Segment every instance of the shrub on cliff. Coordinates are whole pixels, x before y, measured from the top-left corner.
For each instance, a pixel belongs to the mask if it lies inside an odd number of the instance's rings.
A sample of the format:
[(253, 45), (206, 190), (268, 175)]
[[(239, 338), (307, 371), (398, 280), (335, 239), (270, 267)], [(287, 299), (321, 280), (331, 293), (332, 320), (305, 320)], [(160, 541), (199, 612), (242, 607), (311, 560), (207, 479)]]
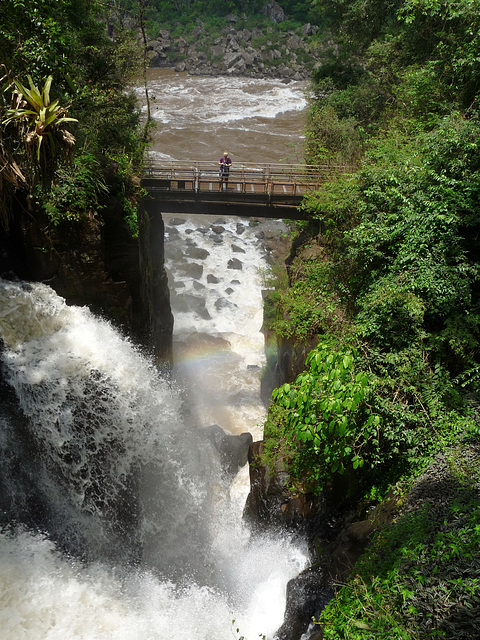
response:
[(382, 354), (355, 340), (330, 336), (321, 336), (318, 346), (310, 352), (306, 362), (306, 371), (300, 374), (293, 383), (287, 383), (272, 392), (273, 401), (265, 427), (265, 447), (267, 463), (280, 455), (284, 461), (292, 483), (298, 490), (315, 493), (330, 490), (338, 475), (345, 475), (348, 495), (358, 498), (373, 485), (384, 489), (403, 474), (422, 467), (432, 453), (453, 441), (459, 434), (470, 428), (470, 423), (451, 410), (455, 400), (448, 375), (439, 368), (431, 369), (424, 355), (414, 347), (397, 354)]

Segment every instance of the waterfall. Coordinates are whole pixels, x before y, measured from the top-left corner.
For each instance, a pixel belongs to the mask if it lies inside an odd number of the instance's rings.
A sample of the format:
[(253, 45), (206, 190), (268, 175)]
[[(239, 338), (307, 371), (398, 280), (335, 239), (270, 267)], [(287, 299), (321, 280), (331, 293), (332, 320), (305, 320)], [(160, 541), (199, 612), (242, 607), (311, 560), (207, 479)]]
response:
[(106, 321), (93, 315), (88, 309), (69, 306), (46, 285), (0, 281), (1, 392), (0, 405), (0, 623), (4, 640), (74, 639), (185, 640), (272, 637), (283, 620), (286, 583), (306, 565), (306, 553), (288, 537), (253, 536), (239, 516), (241, 508), (231, 496), (229, 480), (222, 472), (217, 452), (200, 430), (189, 423), (183, 397), (173, 381), (163, 378), (149, 359)]

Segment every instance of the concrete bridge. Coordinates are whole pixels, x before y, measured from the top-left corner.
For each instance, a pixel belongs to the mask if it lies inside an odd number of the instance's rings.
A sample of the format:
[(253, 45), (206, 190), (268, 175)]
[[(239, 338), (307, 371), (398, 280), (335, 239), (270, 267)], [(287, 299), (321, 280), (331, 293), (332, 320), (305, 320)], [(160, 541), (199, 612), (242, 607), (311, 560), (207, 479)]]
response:
[(317, 189), (323, 183), (341, 171), (339, 167), (329, 166), (322, 167), (300, 164), (272, 164), (250, 165), (235, 162), (230, 170), (228, 183), (220, 191), (219, 168), (215, 162), (184, 162), (172, 161), (151, 165), (147, 170), (141, 182), (142, 186), (148, 193), (144, 199), (144, 204), (151, 213), (153, 209), (166, 213), (177, 213), (229, 215), (294, 219), (300, 219), (304, 217), (303, 213), (299, 208), (304, 195)]

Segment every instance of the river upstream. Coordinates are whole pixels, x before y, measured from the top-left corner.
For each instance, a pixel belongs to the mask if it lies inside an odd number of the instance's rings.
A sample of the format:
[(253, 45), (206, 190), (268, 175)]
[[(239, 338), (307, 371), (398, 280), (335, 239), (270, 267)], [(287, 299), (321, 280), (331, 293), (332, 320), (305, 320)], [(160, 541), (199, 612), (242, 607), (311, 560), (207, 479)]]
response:
[[(233, 479), (222, 471), (218, 456), (201, 428), (217, 424), (230, 435), (249, 431), (259, 439), (265, 412), (259, 397), (259, 375), (265, 361), (262, 326), (262, 275), (270, 258), (264, 242), (266, 232), (282, 232), (282, 222), (252, 224), (248, 219), (169, 215), (165, 211), (167, 264), (174, 316), (175, 382), (164, 380), (152, 365), (123, 335), (84, 308), (68, 307), (48, 286), (0, 282), (0, 333), (6, 345), (1, 364), (9, 385), (0, 399), (0, 478), (4, 492), (0, 506), (25, 525), (0, 533), (0, 635), (3, 640), (214, 640), (272, 638), (283, 620), (286, 583), (307, 565), (307, 557), (302, 546), (285, 536), (253, 536), (241, 517), (249, 483), (246, 467)], [(299, 161), (306, 106), (302, 83), (283, 84), (276, 81), (188, 76), (165, 70), (149, 70), (149, 89), (154, 98), (152, 112), (158, 124), (151, 153), (156, 160), (184, 158), (217, 162), (226, 147), (234, 163)]]

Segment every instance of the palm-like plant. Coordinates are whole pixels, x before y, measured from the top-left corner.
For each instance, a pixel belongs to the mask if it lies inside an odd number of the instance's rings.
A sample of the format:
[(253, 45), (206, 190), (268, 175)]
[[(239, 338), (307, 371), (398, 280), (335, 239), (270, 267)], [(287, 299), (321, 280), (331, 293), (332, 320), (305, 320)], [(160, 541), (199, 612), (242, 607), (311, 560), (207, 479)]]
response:
[(52, 81), (52, 76), (48, 77), (41, 92), (35, 85), (31, 77), (27, 75), (30, 88), (26, 88), (17, 80), (12, 81), (17, 89), (13, 92), (12, 104), (6, 113), (6, 118), (1, 122), (5, 126), (15, 122), (22, 130), (23, 137), (29, 158), (35, 158), (39, 166), (45, 170), (50, 164), (49, 160), (54, 160), (60, 150), (68, 155), (75, 142), (75, 137), (63, 126), (68, 122), (77, 122), (75, 118), (67, 117), (67, 107), (60, 106), (58, 100), (51, 102), (50, 97), (50, 92)]

